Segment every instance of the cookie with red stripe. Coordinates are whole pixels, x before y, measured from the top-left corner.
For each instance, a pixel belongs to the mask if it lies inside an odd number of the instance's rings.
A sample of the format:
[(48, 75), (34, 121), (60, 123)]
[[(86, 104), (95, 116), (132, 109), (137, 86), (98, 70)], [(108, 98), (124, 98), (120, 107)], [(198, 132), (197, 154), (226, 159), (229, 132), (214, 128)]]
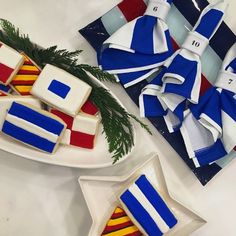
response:
[(21, 95), (30, 95), (30, 90), (31, 90), (33, 85), (37, 79), (41, 71), (41, 70), (28, 56), (23, 53), (22, 54), (24, 58), (24, 63), (20, 69), (17, 74), (13, 79), (10, 84), (14, 91)]
[(95, 112), (95, 107), (93, 107), (87, 106), (89, 107), (85, 108), (83, 113), (81, 112), (75, 117), (70, 116), (62, 112), (52, 108), (50, 111), (52, 114), (56, 115), (60, 118), (67, 124), (67, 128), (65, 132), (64, 136), (61, 142), (62, 144), (75, 146), (78, 147), (89, 149), (93, 149), (94, 147), (95, 142), (99, 125), (101, 119), (97, 116), (92, 115), (84, 113), (85, 111), (88, 112), (93, 113), (91, 114), (97, 113), (97, 109)]
[(13, 49), (2, 43), (0, 43), (0, 84), (7, 85), (9, 84), (18, 71), (22, 65), (24, 61), (23, 56), (19, 53)]
[(102, 236), (139, 236), (143, 235), (139, 230), (133, 223), (130, 218), (129, 218), (125, 212), (121, 207), (117, 207), (114, 211), (106, 225), (101, 235)]

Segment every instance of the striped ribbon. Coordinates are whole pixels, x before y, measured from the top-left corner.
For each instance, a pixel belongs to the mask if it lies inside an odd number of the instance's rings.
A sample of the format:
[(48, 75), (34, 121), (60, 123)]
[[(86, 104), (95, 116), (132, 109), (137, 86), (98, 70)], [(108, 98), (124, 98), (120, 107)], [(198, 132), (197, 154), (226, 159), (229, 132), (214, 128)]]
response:
[(223, 157), (232, 151), (236, 144), (236, 42), (226, 56), (217, 80), (214, 87), (210, 88), (203, 96), (201, 96), (198, 104), (190, 106), (190, 108), (187, 112), (181, 128), (181, 132), (190, 158), (192, 158), (196, 167), (204, 166), (217, 160)]
[(102, 68), (110, 73), (117, 75), (121, 83), (126, 87), (133, 85), (148, 77), (157, 70), (173, 52), (172, 44), (168, 27), (165, 21), (169, 11), (172, 0), (149, 0), (148, 6), (144, 15), (126, 24), (118, 30), (109, 38), (104, 42), (98, 61)]
[(195, 104), (198, 103), (201, 84), (201, 65), (200, 58), (208, 45), (210, 40), (213, 36), (222, 22), (225, 11), (228, 5), (223, 2), (219, 2), (208, 5), (202, 12), (197, 23), (193, 29), (188, 35), (181, 48), (177, 51), (166, 61), (162, 70), (143, 90), (140, 96), (140, 108), (141, 116), (150, 117), (163, 116), (167, 125), (169, 132), (173, 132), (179, 129), (184, 118), (184, 111), (188, 102)]

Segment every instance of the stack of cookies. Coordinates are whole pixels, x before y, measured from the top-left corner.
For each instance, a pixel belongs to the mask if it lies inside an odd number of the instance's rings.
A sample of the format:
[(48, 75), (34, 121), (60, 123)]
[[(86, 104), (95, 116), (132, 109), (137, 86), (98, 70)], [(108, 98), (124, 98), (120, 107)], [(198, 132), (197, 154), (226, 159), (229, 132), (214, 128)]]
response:
[(49, 153), (55, 153), (60, 144), (67, 145), (71, 145), (82, 148), (93, 149), (94, 147), (100, 121), (99, 112), (96, 106), (88, 99), (92, 89), (89, 85), (78, 78), (59, 68), (48, 64), (41, 70), (27, 55), (18, 52), (4, 44), (0, 42), (0, 129), (3, 134), (7, 135), (16, 140), (38, 150)]

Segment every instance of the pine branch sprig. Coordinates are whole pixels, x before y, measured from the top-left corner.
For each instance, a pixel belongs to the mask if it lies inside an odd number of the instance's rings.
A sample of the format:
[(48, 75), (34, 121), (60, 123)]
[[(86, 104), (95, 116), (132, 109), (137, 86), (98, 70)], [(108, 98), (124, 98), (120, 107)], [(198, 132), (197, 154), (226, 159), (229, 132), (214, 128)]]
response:
[(0, 24), (2, 28), (0, 32), (0, 41), (17, 50), (25, 53), (37, 64), (42, 68), (47, 64), (51, 64), (63, 69), (92, 86), (92, 91), (90, 98), (92, 101), (98, 108), (101, 114), (104, 133), (109, 147), (109, 152), (112, 153), (113, 163), (117, 162), (121, 158), (128, 153), (129, 153), (134, 145), (134, 129), (131, 122), (131, 118), (141, 125), (141, 127), (145, 129), (151, 134), (148, 126), (143, 123), (135, 116), (127, 112), (124, 108), (110, 93), (110, 92), (103, 87), (97, 84), (88, 74), (89, 73), (101, 81), (117, 82), (114, 76), (100, 70), (99, 68), (83, 64), (78, 64), (78, 55), (83, 51), (79, 50), (72, 52), (65, 49), (59, 50), (54, 46), (44, 49), (37, 45), (31, 42), (28, 35), (21, 34), (18, 28), (17, 28), (7, 20), (0, 19)]

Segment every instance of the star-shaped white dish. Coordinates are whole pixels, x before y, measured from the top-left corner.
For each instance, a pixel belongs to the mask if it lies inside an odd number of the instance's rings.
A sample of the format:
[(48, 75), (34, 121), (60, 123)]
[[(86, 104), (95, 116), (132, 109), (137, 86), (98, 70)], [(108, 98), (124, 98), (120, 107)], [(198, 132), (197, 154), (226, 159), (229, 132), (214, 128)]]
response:
[(120, 176), (82, 176), (79, 178), (79, 182), (92, 218), (92, 225), (90, 229), (89, 236), (100, 236), (106, 224), (115, 208), (119, 205), (118, 197), (125, 188), (142, 174), (145, 174), (162, 196), (175, 215), (178, 220), (178, 224), (165, 235), (183, 236), (188, 235), (206, 223), (204, 219), (186, 207), (177, 200), (172, 197), (167, 187), (160, 162), (158, 157), (156, 154), (152, 154), (145, 162), (138, 165), (126, 175)]

